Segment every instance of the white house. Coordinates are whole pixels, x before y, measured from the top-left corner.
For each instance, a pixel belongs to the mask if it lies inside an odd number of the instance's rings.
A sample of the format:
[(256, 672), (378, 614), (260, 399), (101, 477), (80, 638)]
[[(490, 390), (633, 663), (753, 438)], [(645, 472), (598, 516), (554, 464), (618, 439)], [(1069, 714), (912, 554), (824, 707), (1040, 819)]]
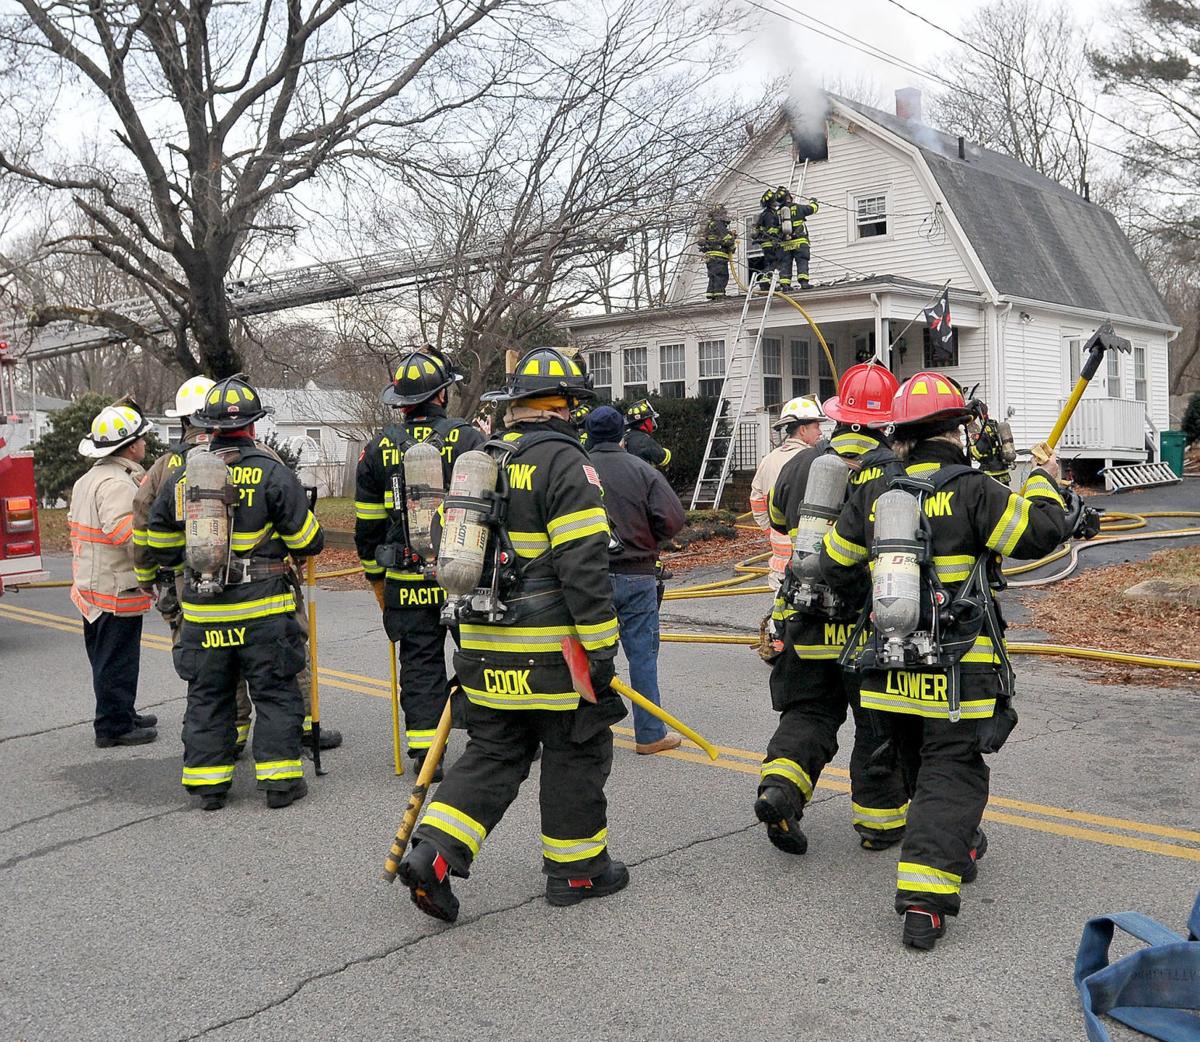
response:
[[(1132, 355), (1112, 355), (1086, 394), (1060, 445), (1061, 454), (1111, 462), (1146, 460), (1148, 438), (1168, 423), (1168, 346), (1179, 331), (1112, 214), (1012, 159), (929, 129), (916, 118), (903, 118), (830, 95), (827, 120), (828, 160), (809, 163), (803, 181), (782, 111), (709, 191), (708, 203), (724, 202), (738, 224), (739, 242), (734, 271), (743, 284), (759, 251), (748, 241), (766, 187), (791, 183), (794, 194), (818, 198), (821, 211), (809, 220), (812, 287), (796, 296), (831, 346), (839, 371), (876, 354), (902, 379), (926, 367), (943, 370), (988, 401), (993, 416), (1009, 418), (1019, 448), (1046, 438), (1078, 374), (1080, 346), (1106, 318), (1134, 345)], [(666, 306), (641, 311), (573, 318), (570, 333), (589, 359), (596, 384), (611, 396), (629, 398), (653, 390), (668, 396), (718, 395), (732, 353), (744, 297), (706, 302), (704, 260), (693, 250), (679, 267)], [(768, 447), (770, 413), (791, 396), (808, 393), (831, 396), (836, 386), (810, 325), (785, 300), (776, 299), (769, 311), (735, 454), (735, 467), (750, 467)], [(951, 355), (931, 354), (920, 313), (947, 281), (958, 340)], [(752, 301), (743, 343), (752, 344), (765, 304)]]
[(56, 412), (72, 404), (65, 400), (43, 394), (33, 395), (28, 391), (16, 389), (12, 404), (12, 412), (6, 417), (0, 415), (0, 426), (7, 424), (6, 439), (13, 451), (25, 449), (49, 429)]

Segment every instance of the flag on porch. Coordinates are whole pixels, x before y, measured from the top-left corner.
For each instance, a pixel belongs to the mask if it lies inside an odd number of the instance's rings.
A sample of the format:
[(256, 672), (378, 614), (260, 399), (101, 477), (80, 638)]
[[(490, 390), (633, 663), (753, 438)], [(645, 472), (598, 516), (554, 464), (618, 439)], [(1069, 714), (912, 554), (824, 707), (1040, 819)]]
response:
[(944, 348), (951, 347), (953, 340), (953, 333), (948, 293), (946, 288), (936, 304), (923, 310), (930, 332), (930, 341), (933, 346)]

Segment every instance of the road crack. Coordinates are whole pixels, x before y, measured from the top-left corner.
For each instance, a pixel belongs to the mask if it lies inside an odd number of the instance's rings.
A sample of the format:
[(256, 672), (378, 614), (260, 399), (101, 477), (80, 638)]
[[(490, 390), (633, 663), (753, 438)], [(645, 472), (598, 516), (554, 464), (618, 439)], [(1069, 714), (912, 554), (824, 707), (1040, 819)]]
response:
[(27, 861), (35, 859), (116, 833), (128, 828), (150, 821), (156, 820), (167, 816), (184, 812), (190, 809), (190, 805), (184, 805), (132, 820), (97, 833), (76, 837), (42, 847), (14, 857), (0, 863), (0, 870), (7, 870)]

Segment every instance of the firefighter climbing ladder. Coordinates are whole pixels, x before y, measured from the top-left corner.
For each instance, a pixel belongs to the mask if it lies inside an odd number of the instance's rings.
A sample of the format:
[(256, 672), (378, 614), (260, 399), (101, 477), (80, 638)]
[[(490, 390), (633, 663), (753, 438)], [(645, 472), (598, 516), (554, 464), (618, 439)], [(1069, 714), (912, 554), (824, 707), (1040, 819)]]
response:
[(764, 333), (766, 320), (778, 286), (779, 274), (777, 269), (772, 276), (753, 340), (749, 340), (746, 329), (754, 287), (753, 281), (748, 285), (731, 355), (726, 371), (691, 503), (691, 509), (715, 508), (719, 505), (735, 453), (738, 434), (754, 370)]

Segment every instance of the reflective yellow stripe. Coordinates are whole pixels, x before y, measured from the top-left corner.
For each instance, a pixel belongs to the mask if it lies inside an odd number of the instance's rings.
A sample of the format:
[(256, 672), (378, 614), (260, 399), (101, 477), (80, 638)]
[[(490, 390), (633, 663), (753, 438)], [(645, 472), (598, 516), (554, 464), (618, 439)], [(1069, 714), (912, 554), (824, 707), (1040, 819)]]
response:
[(1060, 506), (1065, 508), (1064, 500), (1055, 487), (1048, 478), (1040, 474), (1035, 474), (1027, 482), (1022, 492), (1023, 496), (1028, 499), (1043, 498), (1050, 499)]
[(976, 640), (969, 651), (964, 655), (961, 661), (967, 663), (983, 663), (993, 665), (999, 665), (1000, 661), (991, 638), (985, 635), (980, 635)]
[(387, 578), (391, 580), (402, 582), (425, 582), (429, 581), (422, 572), (403, 571), (396, 569), (387, 569)]
[(297, 779), (303, 777), (302, 760), (298, 759), (263, 762), (256, 763), (256, 779), (261, 781)]
[(307, 715), (303, 718), (302, 729), (305, 734), (309, 734), (312, 730), (313, 722), (311, 715)]
[(409, 750), (416, 750), (427, 749), (431, 747), (436, 733), (436, 729), (418, 730), (411, 730), (406, 730), (406, 734)]
[(1006, 556), (1011, 554), (1028, 527), (1030, 502), (1011, 492), (1007, 506), (996, 525), (985, 541), (987, 546)]
[(371, 576), (383, 574), (384, 570), (383, 566), (378, 565), (374, 559), (360, 559), (360, 562), (366, 575)]
[(827, 660), (838, 659), (845, 645), (835, 646), (823, 645), (808, 645), (798, 644), (793, 646), (795, 652), (800, 658), (811, 660)]
[(773, 487), (768, 494), (768, 508), (769, 518), (772, 524), (781, 525), (786, 524), (786, 517), (782, 510), (779, 509), (775, 501), (775, 490)]
[(473, 688), (464, 684), (463, 689), (472, 703), (490, 708), (505, 710), (517, 710), (538, 709), (554, 711), (571, 711), (578, 707), (580, 695), (574, 691), (551, 693), (538, 692), (531, 695), (523, 695), (511, 696), (494, 694)]
[(905, 827), (909, 803), (897, 808), (871, 808), (852, 802), (853, 823), (874, 829), (887, 830)]
[(600, 623), (577, 625), (575, 629), (579, 639), (587, 650), (597, 650), (615, 644), (618, 638), (618, 619), (614, 616)]
[(486, 837), (488, 831), (477, 821), (461, 811), (445, 803), (435, 801), (429, 805), (422, 820), (422, 825), (442, 831), (467, 847), (473, 857), (478, 855), (481, 845)]
[(390, 491), (386, 491), (384, 497), (384, 504), (385, 512), (394, 508), (394, 494)]
[(386, 508), (382, 502), (360, 501), (355, 501), (355, 517), (362, 520), (385, 520), (387, 516)]
[(463, 623), (460, 628), (463, 650), (501, 651), (525, 654), (549, 653), (561, 657), (561, 643), (564, 638), (579, 639), (587, 650), (596, 650), (614, 644), (618, 637), (618, 623), (615, 616), (604, 622), (576, 627), (568, 623), (538, 627), (521, 627)]
[(203, 623), (237, 621), (293, 612), (295, 608), (294, 598), (291, 592), (237, 603), (215, 604), (200, 604), (186, 601), (182, 601), (183, 617), (188, 621)]
[(658, 465), (660, 468), (664, 468), (671, 462), (672, 454), (670, 450), (664, 447), (663, 449), (664, 453), (664, 457)]
[(147, 530), (147, 536), (146, 545), (150, 547), (166, 548), (181, 547), (185, 545), (185, 534), (181, 531)]
[(551, 543), (548, 535), (543, 532), (524, 532), (510, 531), (508, 534), (515, 550), (520, 557), (527, 558), (534, 558), (549, 550)]
[[(914, 715), (926, 718), (948, 719), (948, 705), (946, 700), (926, 701), (897, 694), (864, 691), (860, 695), (861, 705), (866, 708), (906, 715)], [(995, 697), (977, 700), (961, 700), (960, 705), (962, 719), (988, 719), (994, 714), (996, 700)]]
[(869, 558), (866, 548), (848, 540), (840, 534), (836, 524), (825, 536), (823, 545), (831, 558), (837, 563), (847, 567), (864, 562)]
[(198, 787), (210, 785), (225, 784), (232, 780), (235, 769), (234, 764), (200, 767), (183, 767), (182, 784), (189, 787)]
[(319, 530), (319, 526), (313, 514), (308, 510), (304, 523), (299, 531), (291, 535), (281, 533), (284, 543), (292, 550), (302, 549), (311, 543)]
[(609, 527), (606, 514), (603, 508), (589, 508), (551, 519), (546, 523), (551, 547), (557, 547), (569, 542), (597, 534), (609, 535)]
[(132, 540), (134, 545), (147, 546), (148, 544), (148, 531), (145, 529), (134, 528), (133, 531)]
[(925, 463), (919, 463), (910, 465), (905, 468), (907, 474), (912, 475), (919, 475), (931, 473), (942, 468), (943, 464), (935, 462), (927, 462)]
[(962, 879), (960, 875), (943, 871), (921, 863), (899, 862), (897, 866), (897, 890), (944, 894), (956, 894), (960, 892)]
[(542, 834), (543, 855), (546, 859), (559, 863), (566, 863), (587, 860), (602, 854), (606, 848), (607, 826), (591, 837), (578, 839), (558, 839)]
[(875, 440), (853, 432), (849, 432), (836, 435), (830, 440), (830, 446), (840, 455), (849, 455), (853, 456), (862, 455), (878, 447), (879, 442)]
[(135, 574), (138, 580), (143, 583), (152, 581), (156, 578), (158, 569), (154, 566), (144, 568), (135, 566)]
[(969, 576), (976, 559), (970, 555), (934, 555), (932, 561), (936, 573), (939, 580), (944, 583), (959, 582), (965, 581)]
[(250, 724), (248, 723), (237, 724), (237, 736), (236, 740), (238, 744), (245, 744), (249, 738), (250, 728)]
[(813, 791), (813, 784), (807, 772), (795, 761), (785, 758), (777, 758), (764, 763), (761, 769), (760, 779), (765, 784), (772, 775), (786, 778), (798, 787), (806, 800), (811, 798)]
[(254, 549), (261, 542), (265, 542), (274, 529), (272, 524), (268, 524), (259, 530), (250, 532), (234, 532), (231, 536), (232, 549), (236, 552), (244, 552)]

